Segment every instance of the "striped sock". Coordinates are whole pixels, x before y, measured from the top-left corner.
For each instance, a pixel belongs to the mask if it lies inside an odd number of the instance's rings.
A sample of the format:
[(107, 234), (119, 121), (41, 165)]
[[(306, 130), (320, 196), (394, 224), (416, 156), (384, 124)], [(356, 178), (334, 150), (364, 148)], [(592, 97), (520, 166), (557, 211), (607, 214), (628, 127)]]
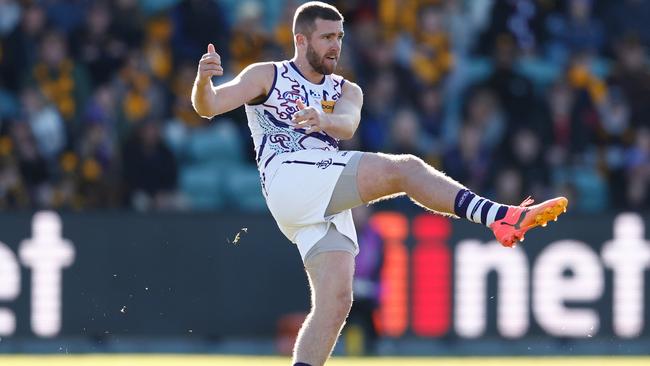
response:
[(476, 223), (480, 223), (487, 226), (491, 225), (494, 221), (502, 219), (506, 214), (507, 210), (507, 206), (496, 203), (475, 194), (468, 189), (464, 189), (459, 191), (455, 199), (454, 211), (456, 215), (462, 218), (466, 218), (471, 221)]

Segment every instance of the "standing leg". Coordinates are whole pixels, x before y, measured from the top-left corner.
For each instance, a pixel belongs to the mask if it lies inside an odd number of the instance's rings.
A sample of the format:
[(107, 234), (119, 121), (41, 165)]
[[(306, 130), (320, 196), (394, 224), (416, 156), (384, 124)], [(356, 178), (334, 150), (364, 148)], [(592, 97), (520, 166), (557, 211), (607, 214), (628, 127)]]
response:
[(294, 363), (302, 363), (312, 366), (322, 366), (329, 357), (344, 324), (352, 304), (352, 282), (354, 271), (354, 258), (351, 253), (343, 251), (332, 251), (320, 253), (306, 260), (305, 265), (309, 280), (311, 291), (311, 310), (304, 323), (298, 335), (294, 349)]

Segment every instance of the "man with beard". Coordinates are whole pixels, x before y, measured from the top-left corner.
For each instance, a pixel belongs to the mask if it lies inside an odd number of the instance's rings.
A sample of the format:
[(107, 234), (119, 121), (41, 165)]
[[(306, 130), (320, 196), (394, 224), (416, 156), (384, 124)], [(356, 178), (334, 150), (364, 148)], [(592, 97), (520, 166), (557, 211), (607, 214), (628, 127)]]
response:
[(338, 141), (351, 138), (359, 125), (363, 96), (359, 86), (333, 73), (340, 55), (343, 35), (343, 17), (333, 6), (320, 2), (308, 2), (296, 9), (293, 27), (295, 54), (291, 60), (251, 64), (235, 78), (217, 87), (212, 86), (211, 77), (223, 75), (220, 57), (211, 43), (200, 61), (192, 93), (192, 102), (197, 113), (208, 118), (227, 112), (244, 104), (255, 147), (262, 188), (268, 206), (280, 229), (297, 247), (303, 260), (311, 288), (311, 310), (300, 331), (294, 349), (294, 366), (321, 366), (328, 359), (352, 304), (352, 282), (354, 270), (354, 258), (359, 249), (350, 209), (359, 205), (394, 196), (404, 194), (426, 209), (445, 215), (455, 215), (490, 227), (501, 244), (512, 248), (532, 227), (543, 226), (566, 210), (567, 199), (561, 196), (531, 207), (532, 200), (527, 198), (521, 206), (506, 206), (482, 198), (412, 155), (395, 155), (338, 150)]

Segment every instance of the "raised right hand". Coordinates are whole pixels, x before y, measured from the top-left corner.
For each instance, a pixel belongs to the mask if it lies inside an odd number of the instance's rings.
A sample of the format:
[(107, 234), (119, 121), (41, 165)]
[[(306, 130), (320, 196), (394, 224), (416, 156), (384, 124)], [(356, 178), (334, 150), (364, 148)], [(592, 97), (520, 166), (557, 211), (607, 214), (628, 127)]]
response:
[(210, 43), (207, 48), (207, 52), (202, 57), (199, 63), (197, 74), (197, 78), (201, 80), (209, 80), (213, 76), (219, 76), (223, 75), (223, 69), (221, 65), (221, 60), (220, 55), (216, 53), (214, 45)]

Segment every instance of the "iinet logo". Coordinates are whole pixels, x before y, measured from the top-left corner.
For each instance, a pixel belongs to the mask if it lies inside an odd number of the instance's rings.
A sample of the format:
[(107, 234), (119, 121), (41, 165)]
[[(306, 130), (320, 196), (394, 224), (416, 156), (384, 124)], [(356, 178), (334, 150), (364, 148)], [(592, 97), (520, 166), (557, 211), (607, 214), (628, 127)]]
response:
[[(416, 244), (410, 252), (404, 243), (409, 234), (409, 222), (403, 215), (396, 213), (378, 213), (370, 220), (385, 243), (379, 316), (382, 334), (397, 337), (404, 335), (409, 326), (416, 335), (427, 337), (439, 337), (450, 333), (452, 329), (460, 338), (476, 338), (485, 335), (487, 326), (487, 301), (496, 301), (496, 319), (497, 331), (506, 338), (519, 338), (525, 336), (533, 319), (548, 334), (554, 336), (586, 338), (596, 335), (600, 328), (602, 317), (611, 318), (615, 335), (624, 338), (638, 337), (644, 330), (645, 271), (650, 269), (650, 242), (645, 240), (644, 224), (640, 216), (635, 214), (621, 214), (613, 222), (613, 239), (604, 242), (599, 254), (587, 243), (570, 239), (559, 240), (545, 245), (531, 263), (522, 245), (512, 249), (503, 247), (495, 241), (484, 243), (474, 239), (462, 240), (455, 247), (455, 253), (447, 243), (452, 231), (448, 219), (423, 214), (413, 220), (411, 232)], [(488, 276), (491, 272), (497, 274), (497, 294), (489, 299), (487, 293)], [(594, 304), (604, 297), (611, 297), (612, 309), (597, 311)], [(612, 291), (605, 291), (605, 270), (611, 270), (613, 280)], [(558, 236), (571, 238), (571, 232), (562, 232)]]
[[(34, 333), (42, 337), (54, 337), (61, 329), (61, 296), (62, 284), (61, 277), (63, 268), (70, 266), (74, 262), (75, 253), (72, 243), (62, 238), (62, 225), (60, 217), (54, 212), (43, 211), (35, 214), (32, 221), (32, 238), (25, 239), (19, 244), (18, 255), (22, 264), (31, 269), (31, 326)], [(16, 300), (20, 292), (21, 277), (20, 265), (14, 254), (5, 243), (0, 242), (0, 303)], [(16, 327), (16, 321), (14, 313), (8, 309), (0, 307), (0, 336), (8, 336), (14, 334)]]

